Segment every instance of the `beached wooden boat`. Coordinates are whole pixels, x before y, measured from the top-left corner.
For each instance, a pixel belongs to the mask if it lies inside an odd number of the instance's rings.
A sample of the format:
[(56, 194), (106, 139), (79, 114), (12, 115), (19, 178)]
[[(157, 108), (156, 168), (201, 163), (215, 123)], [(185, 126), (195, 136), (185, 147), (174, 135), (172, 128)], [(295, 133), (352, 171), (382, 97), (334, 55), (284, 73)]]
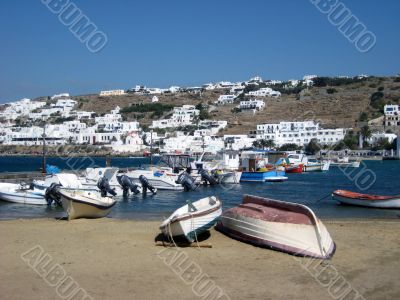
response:
[(178, 238), (185, 238), (187, 241), (192, 242), (196, 240), (198, 235), (215, 225), (222, 212), (222, 204), (220, 200), (213, 196), (211, 197), (204, 198), (192, 203), (187, 204), (178, 209), (160, 225), (160, 229), (165, 236), (173, 239)]
[(59, 189), (58, 194), (61, 199), (63, 209), (67, 212), (68, 220), (80, 218), (100, 218), (105, 217), (109, 213), (116, 203), (116, 201), (109, 197), (101, 197), (99, 192), (92, 192), (80, 190), (70, 191)]
[(48, 205), (43, 195), (36, 193), (28, 187), (24, 187), (19, 184), (5, 183), (0, 183), (0, 200), (15, 203), (23, 204), (42, 205)]
[(360, 206), (380, 208), (400, 208), (400, 195), (396, 196), (383, 196), (379, 195), (363, 194), (355, 192), (343, 190), (337, 190), (332, 193), (332, 197), (338, 201), (345, 204)]
[(247, 195), (245, 195), (242, 204), (226, 211), (222, 214), (215, 228), (233, 238), (259, 246), (266, 247), (296, 255), (313, 257), (325, 259), (331, 257), (335, 250), (335, 245), (329, 233), (323, 223), (317, 218), (312, 210), (304, 205)]

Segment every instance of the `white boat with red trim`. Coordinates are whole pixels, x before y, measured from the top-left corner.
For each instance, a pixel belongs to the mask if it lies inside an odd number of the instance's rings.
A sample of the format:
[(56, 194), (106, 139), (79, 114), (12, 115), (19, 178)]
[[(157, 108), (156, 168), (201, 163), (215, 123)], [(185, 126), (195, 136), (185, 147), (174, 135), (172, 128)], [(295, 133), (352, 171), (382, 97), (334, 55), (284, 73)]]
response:
[(324, 259), (331, 257), (334, 253), (335, 249), (335, 245), (329, 233), (323, 223), (317, 218), (312, 210), (304, 205), (259, 197), (255, 196), (245, 195), (242, 204), (236, 207), (229, 209), (222, 214), (217, 224), (216, 229), (235, 239), (258, 246), (265, 247), (300, 256), (306, 256)]
[(387, 196), (377, 195), (365, 194), (344, 190), (337, 190), (332, 193), (332, 197), (341, 203), (351, 205), (370, 207), (381, 208), (400, 208), (400, 195), (394, 196)]

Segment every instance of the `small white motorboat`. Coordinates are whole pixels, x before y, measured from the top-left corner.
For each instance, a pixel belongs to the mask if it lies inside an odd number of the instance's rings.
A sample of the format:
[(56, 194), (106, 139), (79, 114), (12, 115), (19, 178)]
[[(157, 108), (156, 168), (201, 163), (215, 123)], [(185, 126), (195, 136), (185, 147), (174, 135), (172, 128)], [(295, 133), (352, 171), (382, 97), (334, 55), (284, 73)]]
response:
[(160, 229), (164, 235), (170, 238), (185, 238), (187, 241), (192, 242), (196, 240), (198, 235), (214, 226), (222, 212), (222, 204), (220, 200), (213, 196), (204, 198), (192, 203), (189, 203), (178, 209), (160, 225)]
[(148, 169), (141, 169), (129, 170), (125, 173), (128, 177), (132, 179), (134, 183), (141, 185), (140, 176), (145, 176), (148, 181), (150, 185), (157, 189), (162, 190), (182, 190), (185, 188), (180, 184), (176, 183), (177, 177), (178, 179), (179, 174), (174, 174), (172, 169), (167, 167), (160, 167), (162, 168), (155, 167), (151, 167)]
[(63, 209), (65, 210), (68, 216), (68, 220), (80, 218), (100, 218), (104, 217), (109, 214), (109, 213), (116, 203), (116, 201), (109, 197), (101, 197), (100, 192), (93, 192), (80, 190), (70, 191), (59, 189), (58, 194), (60, 197)]
[(236, 207), (226, 210), (221, 216), (216, 227), (220, 231), (232, 238), (259, 246), (273, 249), (300, 256), (306, 256), (325, 259), (331, 257), (335, 251), (335, 244), (323, 223), (318, 219), (310, 208), (304, 205), (259, 197), (255, 196), (245, 195), (243, 199), (243, 203)]
[(23, 186), (20, 184), (4, 183), (0, 183), (0, 200), (15, 203), (25, 204), (40, 205), (48, 205), (43, 195), (36, 193), (28, 187)]
[[(61, 173), (49, 175), (43, 180), (34, 180), (33, 183), (34, 190), (43, 195), (45, 195), (46, 189), (50, 187), (53, 183), (54, 184), (60, 185), (62, 189), (67, 190), (99, 191), (99, 180), (107, 179), (110, 190), (114, 190), (118, 195), (122, 195), (122, 188), (117, 180), (116, 174), (119, 169), (109, 168), (100, 168), (96, 169), (87, 169), (87, 174), (91, 174), (89, 178), (83, 177), (79, 177), (75, 174), (71, 173)], [(102, 178), (101, 175), (105, 175)], [(141, 191), (141, 188), (138, 190)]]

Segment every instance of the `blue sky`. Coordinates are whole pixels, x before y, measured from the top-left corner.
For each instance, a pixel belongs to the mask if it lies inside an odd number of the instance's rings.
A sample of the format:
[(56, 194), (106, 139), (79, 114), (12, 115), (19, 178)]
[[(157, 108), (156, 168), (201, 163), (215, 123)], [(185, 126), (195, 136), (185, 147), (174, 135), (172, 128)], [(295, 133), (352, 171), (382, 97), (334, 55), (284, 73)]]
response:
[(233, 0), (171, 1), (160, 0), (142, 1), (116, 0), (112, 1), (78, 0), (72, 1), (108, 36), (108, 43), (101, 52), (93, 54), (76, 38), (40, 0), (22, 0), (18, 1), (0, 1), (1, 36), (0, 59), (0, 103), (17, 100), (23, 97), (30, 98), (64, 92), (69, 92), (74, 95), (97, 92), (103, 89), (126, 89), (139, 84), (150, 86), (167, 87), (171, 85), (188, 86), (200, 85), (207, 82), (225, 80), (234, 81), (247, 79), (257, 74), (266, 79), (290, 79), (299, 78), (306, 74), (331, 75), (355, 75), (359, 74), (392, 75), (400, 73), (400, 43), (397, 31), (400, 27), (400, 0), (362, 0), (342, 1), (377, 37), (376, 47), (366, 53), (360, 53), (328, 20), (309, 0), (260, 0), (238, 1)]

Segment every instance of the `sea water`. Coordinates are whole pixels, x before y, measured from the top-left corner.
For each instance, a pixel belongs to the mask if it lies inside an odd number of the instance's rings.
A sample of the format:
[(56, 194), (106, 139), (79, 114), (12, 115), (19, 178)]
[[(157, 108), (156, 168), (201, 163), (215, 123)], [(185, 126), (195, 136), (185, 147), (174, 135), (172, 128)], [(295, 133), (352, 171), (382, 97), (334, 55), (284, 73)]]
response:
[[(187, 200), (194, 201), (212, 195), (219, 197), (223, 203), (223, 210), (240, 204), (244, 194), (248, 194), (309, 205), (321, 219), (352, 218), (387, 218), (391, 219), (400, 217), (400, 210), (367, 208), (343, 205), (339, 204), (330, 197), (333, 190), (344, 189), (366, 193), (388, 195), (400, 195), (400, 182), (398, 172), (400, 168), (400, 161), (364, 161), (359, 169), (343, 170), (333, 167), (327, 172), (314, 172), (299, 174), (287, 174), (289, 181), (279, 183), (252, 183), (228, 184), (221, 186), (200, 186), (196, 191), (188, 192), (159, 190), (155, 196), (150, 193), (145, 197), (137, 195), (126, 198), (119, 197), (117, 203), (109, 217), (119, 219), (152, 220), (161, 220), (169, 215), (176, 209), (185, 204)], [(64, 213), (60, 207), (52, 207), (14, 204), (0, 201), (0, 219), (30, 218), (45, 217), (55, 218), (62, 217)], [(41, 166), (41, 157), (0, 157), (0, 172), (35, 171)], [(58, 166), (62, 169), (85, 168), (91, 166), (105, 167), (105, 158), (48, 158), (46, 163)], [(137, 167), (149, 163), (149, 158), (113, 158), (111, 162), (113, 167), (128, 168)]]

